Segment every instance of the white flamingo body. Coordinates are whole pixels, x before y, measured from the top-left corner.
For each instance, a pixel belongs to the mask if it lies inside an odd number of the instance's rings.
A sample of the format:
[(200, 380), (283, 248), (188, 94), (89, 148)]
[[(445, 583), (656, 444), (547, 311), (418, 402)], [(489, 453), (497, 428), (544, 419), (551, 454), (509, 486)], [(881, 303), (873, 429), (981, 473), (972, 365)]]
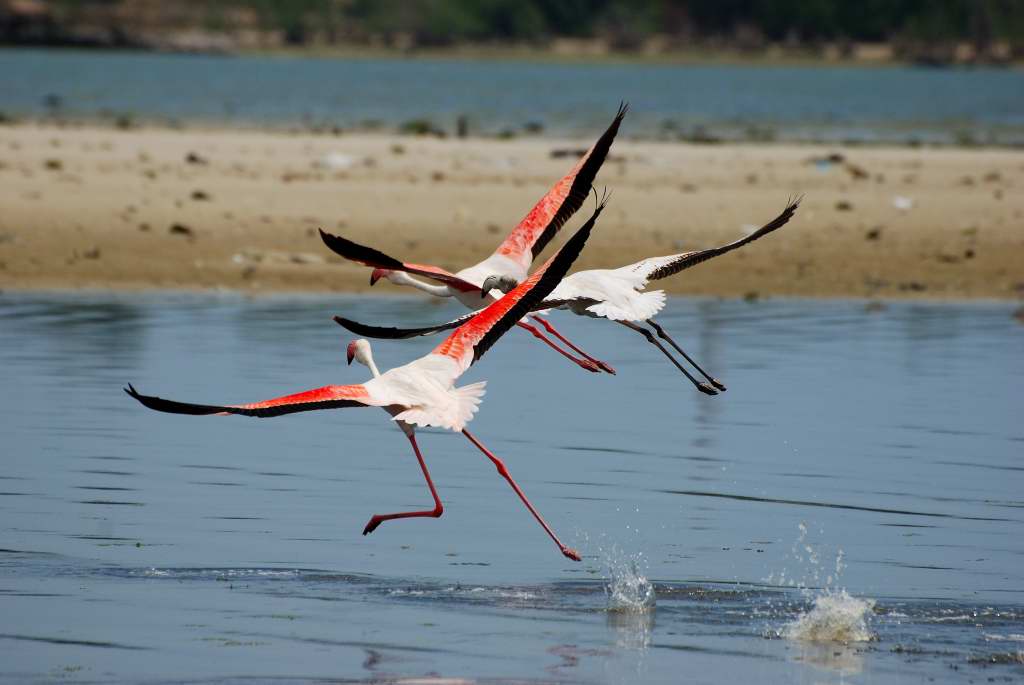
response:
[(596, 318), (605, 318), (615, 321), (642, 321), (655, 316), (665, 305), (665, 294), (663, 290), (643, 291), (648, 281), (629, 266), (617, 269), (600, 269), (580, 271), (566, 277), (548, 297), (548, 301), (565, 302), (556, 308), (569, 310), (578, 315)]
[[(476, 412), (485, 391), (486, 381), (455, 388), (455, 382), (470, 365), (435, 352), (402, 366), (392, 368), (362, 384), (368, 394), (368, 403), (386, 408), (397, 422), (412, 425), (438, 427), (458, 432), (464, 429)], [(365, 356), (372, 364), (372, 358), (367, 342)]]

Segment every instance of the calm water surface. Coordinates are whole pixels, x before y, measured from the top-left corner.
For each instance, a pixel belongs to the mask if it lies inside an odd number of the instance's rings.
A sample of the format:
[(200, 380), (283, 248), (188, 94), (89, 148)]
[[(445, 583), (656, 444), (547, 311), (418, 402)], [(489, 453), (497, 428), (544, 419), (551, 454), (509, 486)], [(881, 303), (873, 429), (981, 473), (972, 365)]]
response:
[(316, 124), (349, 127), (375, 121), (389, 127), (423, 116), (452, 131), (456, 116), (467, 115), (475, 132), (493, 134), (508, 128), (518, 130), (527, 122), (541, 122), (547, 133), (589, 136), (603, 130), (620, 99), (632, 102), (629, 136), (671, 135), (701, 125), (714, 135), (744, 139), (754, 126), (784, 139), (797, 139), (1024, 143), (1024, 72), (1014, 69), (977, 68), (944, 70), (904, 67), (793, 67), (738, 65), (575, 64), (417, 59), (333, 59), (244, 56), (228, 58), (177, 55), (0, 49), (0, 108), (9, 114), (46, 114), (45, 97), (60, 97), (59, 115), (126, 114), (146, 119), (270, 125)]
[[(0, 474), (0, 679), (75, 682), (318, 679), (385, 680), (402, 677), (462, 677), (486, 680), (601, 682), (896, 682), (1012, 680), (1024, 677), (1024, 428), (1020, 422), (1024, 378), (1024, 330), (1009, 304), (895, 304), (869, 309), (861, 302), (780, 300), (757, 303), (672, 299), (661, 323), (730, 387), (719, 398), (699, 395), (640, 336), (605, 322), (559, 316), (560, 328), (618, 369), (617, 377), (587, 374), (513, 330), (463, 380), (489, 380), (488, 394), (472, 428), (500, 456), (559, 534), (586, 556), (581, 565), (564, 560), (487, 461), (458, 434), (424, 431), (420, 442), (446, 508), (444, 518), (387, 522), (370, 537), (359, 534), (370, 514), (426, 506), (429, 497), (405, 439), (378, 409), (314, 412), (270, 420), (174, 416), (146, 411), (119, 391), (129, 381), (145, 392), (192, 401), (241, 402), (321, 385), (365, 381), (365, 368), (344, 366), (345, 333), (328, 319), (334, 312), (381, 323), (426, 323), (459, 311), (411, 298), (275, 298), (2, 294), (0, 300), (3, 453)], [(380, 366), (402, 364), (431, 349), (437, 339), (374, 345)]]

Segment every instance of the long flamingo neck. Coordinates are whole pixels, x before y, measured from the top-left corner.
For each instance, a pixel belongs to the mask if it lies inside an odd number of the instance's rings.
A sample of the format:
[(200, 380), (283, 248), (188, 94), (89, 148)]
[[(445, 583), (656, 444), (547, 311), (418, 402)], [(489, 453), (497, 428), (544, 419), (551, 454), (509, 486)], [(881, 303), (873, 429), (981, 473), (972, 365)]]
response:
[(366, 359), (366, 365), (370, 370), (373, 377), (376, 378), (380, 377), (381, 375), (370, 352), (367, 352)]
[(412, 287), (429, 294), (438, 297), (452, 297), (452, 292), (446, 285), (440, 284), (431, 284), (417, 279), (402, 271), (395, 271), (390, 275), (390, 280), (399, 285), (403, 285)]

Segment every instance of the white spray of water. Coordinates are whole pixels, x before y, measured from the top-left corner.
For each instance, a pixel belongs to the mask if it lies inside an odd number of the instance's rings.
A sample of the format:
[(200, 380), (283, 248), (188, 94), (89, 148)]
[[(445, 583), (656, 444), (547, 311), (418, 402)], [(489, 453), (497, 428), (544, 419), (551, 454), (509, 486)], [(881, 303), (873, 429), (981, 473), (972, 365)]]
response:
[(656, 604), (654, 587), (644, 573), (646, 565), (642, 553), (630, 555), (624, 553), (614, 544), (609, 550), (601, 550), (608, 573), (608, 582), (605, 588), (608, 600), (608, 611), (619, 613), (644, 613), (653, 611)]
[[(784, 570), (779, 575), (773, 574), (766, 580), (780, 585), (799, 588), (802, 593), (812, 604), (810, 608), (799, 613), (797, 617), (773, 632), (778, 636), (805, 643), (847, 643), (871, 641), (876, 638), (869, 625), (875, 604), (874, 600), (851, 597), (845, 589), (838, 586), (841, 575), (845, 567), (842, 549), (837, 550), (833, 569), (829, 569), (822, 561), (822, 555), (815, 545), (807, 540), (808, 530), (804, 522), (798, 525), (799, 534), (792, 547), (791, 557), (800, 567), (800, 573), (795, 577)], [(815, 586), (822, 589), (813, 590), (808, 586)]]
[(780, 632), (783, 637), (793, 640), (818, 643), (832, 642), (845, 643), (870, 641), (875, 638), (869, 627), (868, 622), (875, 604), (873, 600), (865, 600), (852, 597), (844, 590), (827, 590), (813, 599), (814, 603), (812, 607), (784, 626)]

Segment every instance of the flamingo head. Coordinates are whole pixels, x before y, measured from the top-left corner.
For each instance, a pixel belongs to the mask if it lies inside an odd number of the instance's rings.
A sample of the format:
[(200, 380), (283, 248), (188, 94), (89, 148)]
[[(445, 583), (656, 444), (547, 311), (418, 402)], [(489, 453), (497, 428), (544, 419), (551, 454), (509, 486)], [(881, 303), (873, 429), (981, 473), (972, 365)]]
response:
[(370, 279), (370, 285), (373, 286), (379, 279), (383, 277), (387, 278), (392, 273), (391, 270), (381, 268), (377, 268), (372, 271)]
[(481, 287), (481, 297), (486, 298), (489, 292), (493, 289), (497, 289), (506, 294), (518, 286), (518, 282), (513, 277), (502, 275), (492, 275), (485, 279)]
[(369, 342), (365, 339), (360, 338), (352, 341), (348, 344), (346, 352), (347, 358), (347, 362), (350, 366), (353, 360), (355, 360), (365, 365), (369, 366), (369, 361), (371, 358), (371, 347)]

